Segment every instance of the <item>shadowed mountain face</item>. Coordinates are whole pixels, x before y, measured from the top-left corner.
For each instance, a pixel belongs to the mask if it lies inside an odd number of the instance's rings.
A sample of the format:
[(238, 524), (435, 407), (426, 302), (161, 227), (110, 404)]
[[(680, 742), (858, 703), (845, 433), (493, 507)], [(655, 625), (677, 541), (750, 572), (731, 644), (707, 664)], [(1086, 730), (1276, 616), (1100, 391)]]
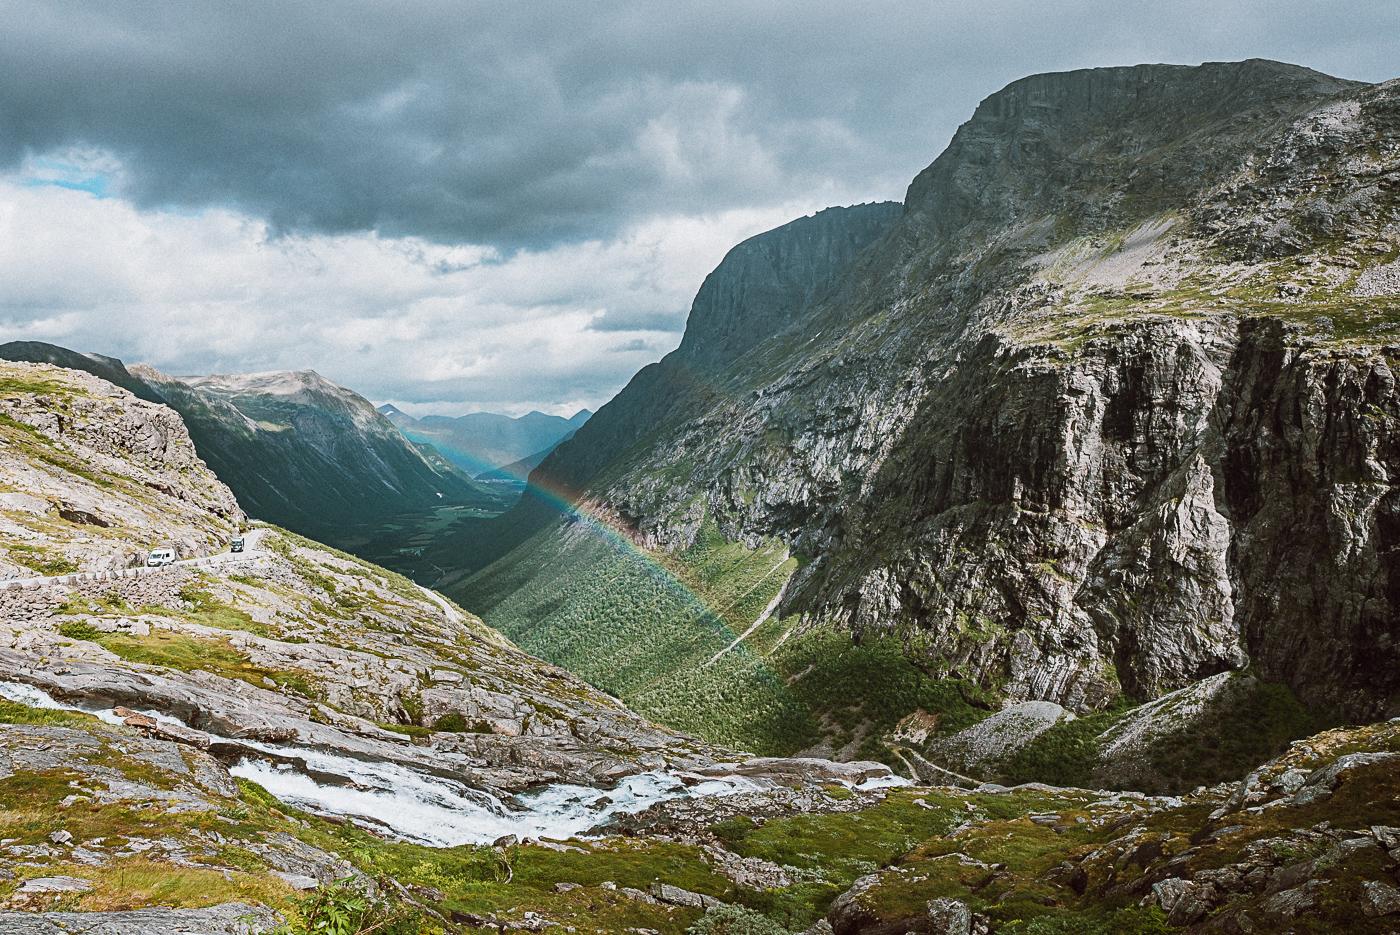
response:
[[(1032, 76), (990, 96), (909, 189), (904, 210), (846, 240), (803, 219), (737, 247), (700, 290), (681, 349), (641, 373), (531, 476), (541, 490), (495, 522), (497, 550), (484, 553), (458, 537), (464, 570), (496, 557), (487, 570), (445, 580), (456, 595), (532, 650), (577, 669), (661, 719), (779, 749), (805, 741), (772, 733), (816, 707), (805, 743), (913, 742), (922, 750), (958, 707), (929, 693), (877, 698), (905, 662), (974, 703), (1049, 702), (1087, 713), (1121, 700), (1145, 701), (1244, 668), (1317, 710), (1369, 717), (1400, 712), (1397, 538), (1400, 402), (1391, 372), (1396, 344), (1397, 157), (1400, 86), (1370, 87), (1267, 61), (1195, 66), (1140, 66)], [(549, 499), (561, 493), (617, 527), (710, 608), (679, 601), (659, 616), (644, 573), (624, 600), (625, 554), (606, 572), (581, 525), (560, 520)], [(616, 607), (585, 612), (562, 586), (550, 594), (527, 586), (527, 569), (550, 569), (559, 581), (585, 553)], [(670, 669), (689, 664), (704, 672), (708, 703), (685, 703)], [(770, 721), (735, 722), (771, 702)], [(647, 633), (626, 634), (631, 619), (648, 619)]]
[(453, 464), (470, 476), (476, 477), (493, 472), (520, 461), (532, 461), (531, 468), (563, 440), (570, 436), (591, 417), (592, 413), (585, 409), (568, 418), (533, 411), (523, 416), (513, 417), (492, 413), (472, 413), (459, 417), (429, 416), (414, 418), (391, 405), (383, 405), (379, 410), (410, 440), (431, 445)]
[(309, 371), (174, 378), (144, 365), (127, 368), (117, 359), (79, 353), (31, 341), (0, 346), (0, 358), (52, 363), (102, 376), (143, 398), (167, 404), (183, 417), (200, 457), (229, 485), (248, 514), (342, 545), (356, 538), (363, 528), (389, 517), (450, 504), (495, 505), (497, 498), (446, 464), (412, 446), (366, 399)]

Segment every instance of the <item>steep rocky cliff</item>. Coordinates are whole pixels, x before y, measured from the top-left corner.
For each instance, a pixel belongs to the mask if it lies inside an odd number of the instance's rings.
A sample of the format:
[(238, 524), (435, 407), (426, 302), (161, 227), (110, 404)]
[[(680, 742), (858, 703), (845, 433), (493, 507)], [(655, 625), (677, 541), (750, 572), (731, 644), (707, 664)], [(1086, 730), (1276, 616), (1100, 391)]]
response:
[(168, 545), (187, 556), (221, 548), (245, 516), (230, 493), (197, 457), (181, 419), (167, 407), (135, 398), (129, 392), (94, 377), (50, 365), (0, 362), (0, 580), (121, 568), (143, 561), (149, 548)]
[[(713, 615), (694, 627), (758, 640), (774, 620), (787, 621), (752, 649), (793, 688), (810, 672), (779, 658), (806, 635), (844, 630), (866, 645), (894, 639), (922, 673), (986, 693), (974, 703), (1046, 699), (1085, 713), (1122, 699), (1142, 701), (1222, 672), (1242, 670), (1289, 688), (1314, 710), (1361, 719), (1395, 713), (1400, 693), (1397, 509), (1397, 258), (1400, 254), (1400, 85), (1362, 86), (1275, 62), (1100, 69), (1026, 78), (989, 97), (910, 188), (902, 217), (821, 288), (793, 293), (801, 326), (776, 329), (737, 358), (720, 346), (709, 360), (726, 360), (700, 384), (651, 367), (540, 467), (533, 478), (623, 529), (636, 547), (684, 560), (706, 536), (794, 555), (791, 579), (764, 585), (776, 607)], [(562, 644), (550, 622), (570, 615), (567, 594), (551, 605), (519, 597), (513, 570), (546, 552), (563, 568), (574, 524), (547, 526), (454, 593), (538, 653), (570, 663), (595, 624), (573, 627)], [(698, 299), (685, 340), (691, 346), (727, 332)], [(615, 426), (647, 426), (635, 438)]]
[[(828, 253), (827, 284), (788, 308), (802, 319), (663, 401), (649, 432), (606, 457), (587, 454), (587, 427), (551, 461), (582, 501), (561, 526), (547, 525), (470, 585), (513, 630), (679, 722), (852, 756), (871, 746), (939, 786), (901, 787), (880, 764), (750, 758), (659, 728), (569, 673), (524, 654), (454, 605), (394, 574), (261, 524), (246, 549), (154, 571), (112, 566), (122, 547), (170, 527), (207, 554), (241, 517), (169, 411), (84, 375), (45, 366), (0, 367), (0, 487), (7, 533), (82, 566), (0, 591), (0, 931), (146, 933), (594, 931), (824, 933), (1393, 932), (1400, 915), (1400, 720), (1317, 734), (1269, 756), (1309, 722), (1290, 690), (1361, 713), (1383, 709), (1391, 692), (1394, 406), (1396, 88), (1356, 89), (1293, 68), (1254, 63), (1192, 71), (1145, 69), (1035, 80), (992, 109), (1055, 123), (1053, 87), (1088, 85), (1064, 98), (1123, 120), (1114, 94), (1143, 94), (1163, 123), (1218, 105), (1221, 146), (1181, 147), (1139, 128), (1143, 140), (1204, 160), (1205, 181), (1169, 216), (1102, 204), (1063, 229), (1040, 218), (968, 220), (954, 239), (914, 206), (863, 251)], [(1008, 780), (1191, 788), (1182, 796), (984, 783), (948, 772), (951, 763)], [(638, 427), (639, 379), (601, 425)], [(1226, 131), (1255, 125), (1260, 151), (1232, 156)], [(1182, 684), (1147, 704), (1088, 712), (1120, 692), (1141, 698)], [(1053, 220), (1077, 214), (1048, 187)]]

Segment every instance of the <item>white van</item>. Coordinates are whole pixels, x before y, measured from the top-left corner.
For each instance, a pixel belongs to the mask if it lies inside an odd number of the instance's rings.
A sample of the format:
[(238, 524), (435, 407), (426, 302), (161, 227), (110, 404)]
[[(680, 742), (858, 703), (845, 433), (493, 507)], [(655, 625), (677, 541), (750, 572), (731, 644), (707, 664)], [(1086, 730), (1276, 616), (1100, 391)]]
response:
[(174, 550), (169, 548), (157, 548), (150, 551), (146, 564), (149, 567), (159, 567), (173, 564), (176, 560), (176, 554)]

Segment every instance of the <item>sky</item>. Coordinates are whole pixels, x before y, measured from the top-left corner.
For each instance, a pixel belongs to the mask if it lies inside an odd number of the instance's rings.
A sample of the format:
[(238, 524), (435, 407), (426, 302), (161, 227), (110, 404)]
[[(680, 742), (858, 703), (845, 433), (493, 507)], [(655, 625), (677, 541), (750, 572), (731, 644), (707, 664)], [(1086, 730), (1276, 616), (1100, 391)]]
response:
[(1392, 0), (1154, 0), (994, 0), (985, 3), (709, 0), (705, 3), (380, 0), (277, 2), (9, 0), (0, 7), (0, 340), (42, 340), (148, 363), (175, 375), (306, 368), (414, 414), (596, 410), (638, 370), (678, 344), (692, 297), (706, 274), (737, 241), (829, 205), (901, 198), (910, 179), (936, 156), (979, 100), (1024, 74), (1103, 65), (1274, 57), (1345, 77), (1379, 82), (1400, 75), (1400, 4)]

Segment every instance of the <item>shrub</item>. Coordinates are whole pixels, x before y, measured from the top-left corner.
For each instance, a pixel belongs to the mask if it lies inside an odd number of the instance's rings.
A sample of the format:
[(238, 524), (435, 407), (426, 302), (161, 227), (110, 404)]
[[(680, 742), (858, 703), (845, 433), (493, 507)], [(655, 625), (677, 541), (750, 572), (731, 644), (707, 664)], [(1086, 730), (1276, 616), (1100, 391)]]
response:
[(688, 935), (790, 935), (790, 931), (760, 913), (740, 906), (728, 905), (710, 909), (695, 923), (687, 931)]
[(367, 935), (372, 932), (381, 935), (416, 935), (422, 928), (419, 913), (366, 894), (353, 880), (348, 878), (317, 890), (298, 902), (292, 921), (274, 930), (273, 935)]
[(66, 621), (59, 626), (59, 631), (61, 635), (72, 640), (93, 641), (99, 636), (99, 631), (89, 623), (85, 621)]

